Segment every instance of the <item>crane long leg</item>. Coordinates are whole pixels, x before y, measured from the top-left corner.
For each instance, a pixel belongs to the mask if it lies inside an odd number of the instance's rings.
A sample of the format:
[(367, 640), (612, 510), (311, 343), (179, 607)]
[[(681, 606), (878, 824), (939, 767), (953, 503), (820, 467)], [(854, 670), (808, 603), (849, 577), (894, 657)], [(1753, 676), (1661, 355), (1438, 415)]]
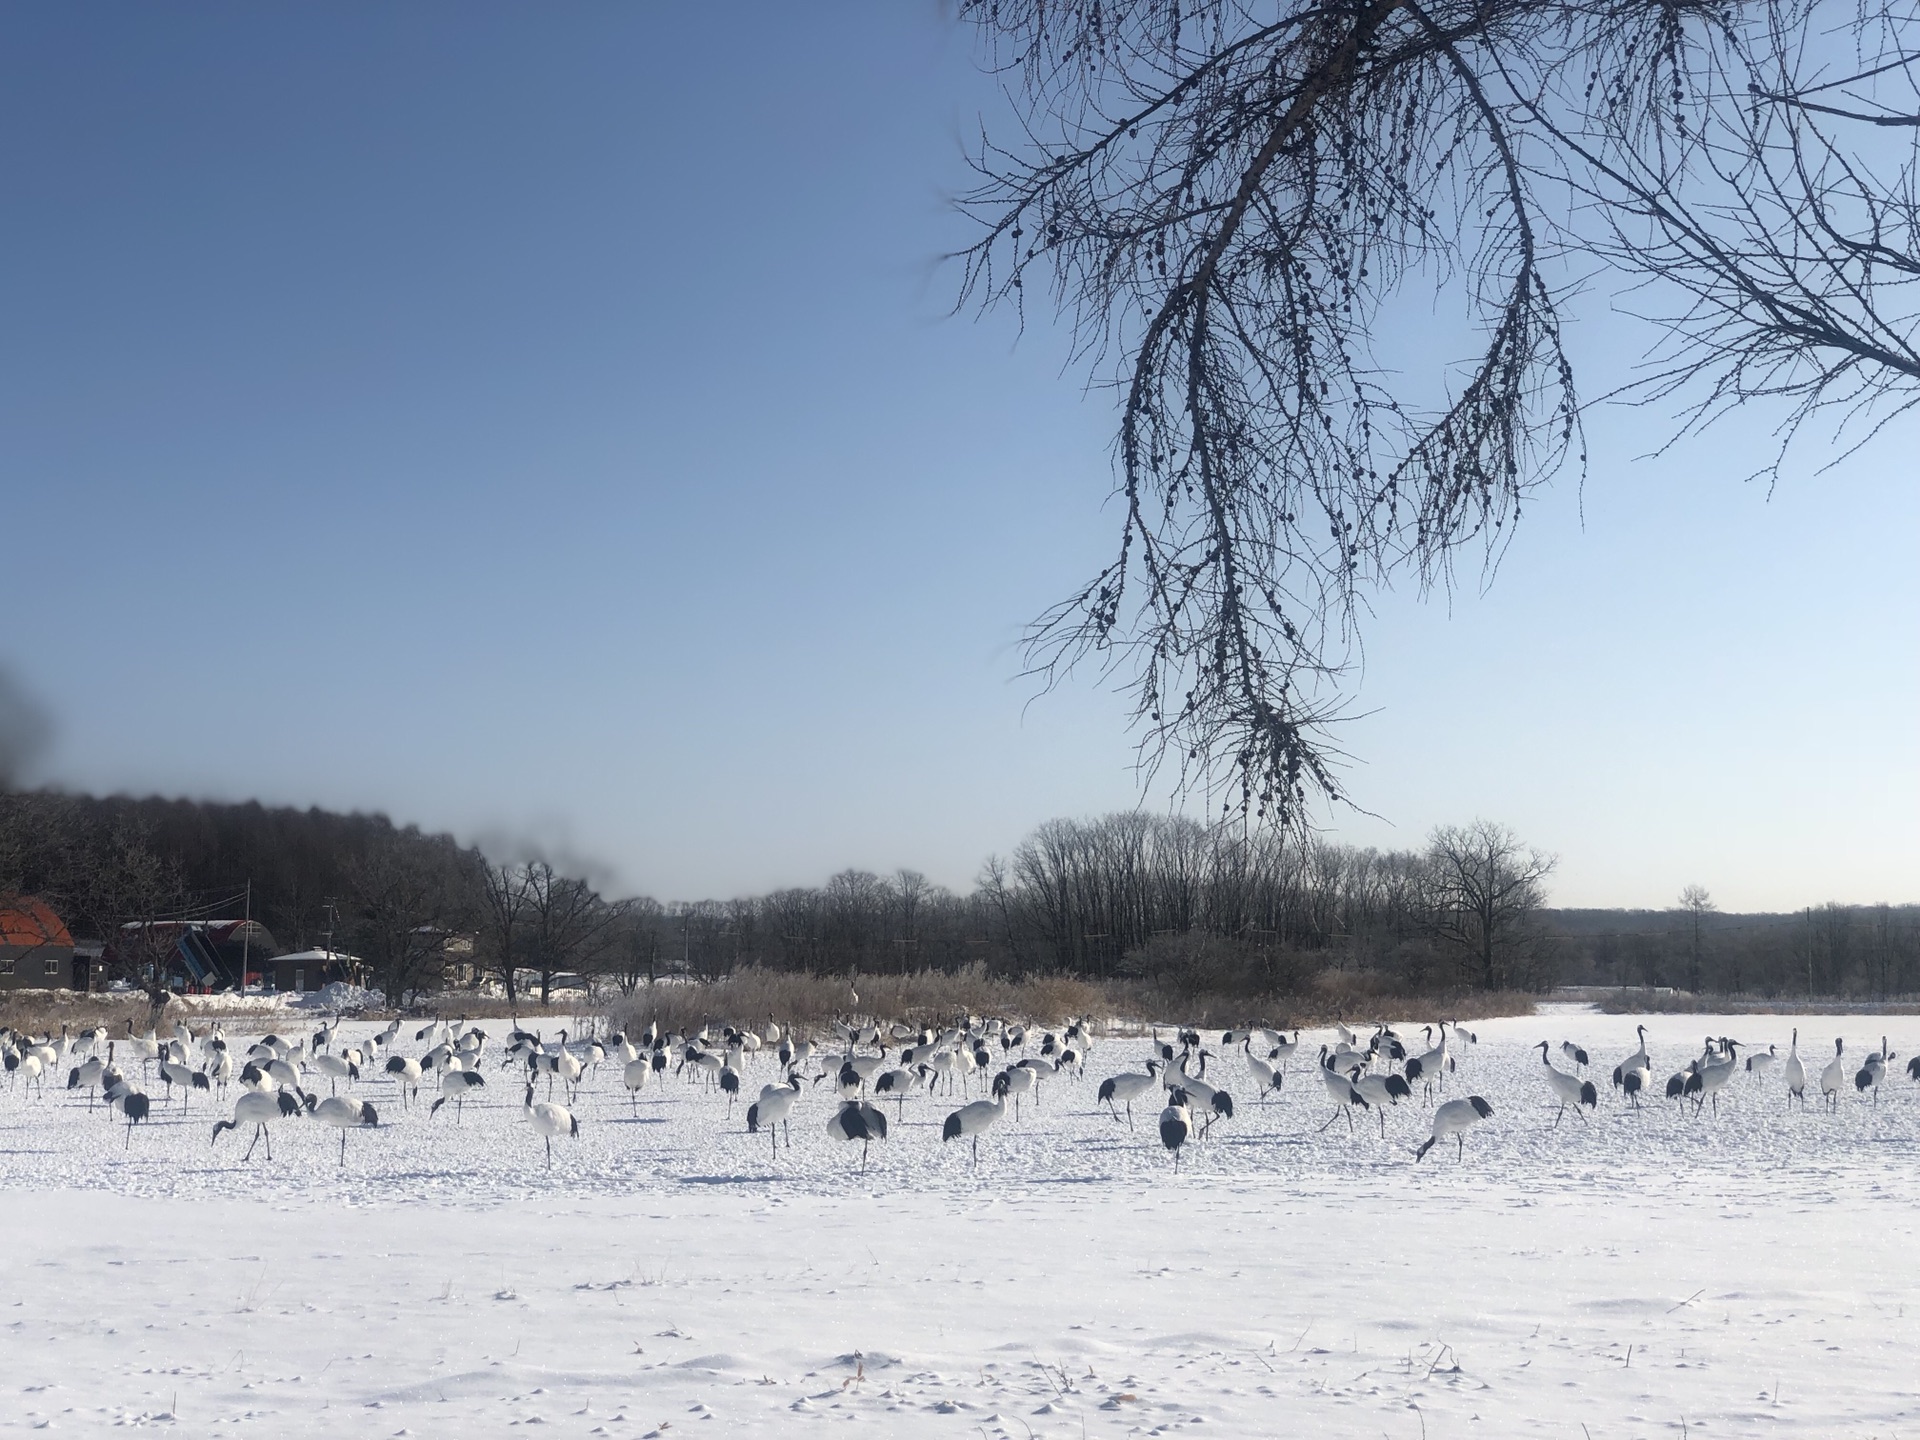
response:
[(344, 1167), (345, 1131), (343, 1128), (340, 1134), (340, 1147), (339, 1166)]

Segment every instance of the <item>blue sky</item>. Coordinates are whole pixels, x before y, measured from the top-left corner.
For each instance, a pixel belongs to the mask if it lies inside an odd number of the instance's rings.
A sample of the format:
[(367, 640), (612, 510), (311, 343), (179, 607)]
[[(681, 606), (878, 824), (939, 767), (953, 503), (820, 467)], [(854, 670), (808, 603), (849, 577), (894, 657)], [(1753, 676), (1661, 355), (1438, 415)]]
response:
[[(471, 838), (527, 837), (603, 864), (620, 888), (688, 898), (815, 881), (844, 865), (917, 867), (956, 887), (1040, 820), (1137, 803), (1124, 703), (1089, 680), (1036, 701), (1019, 675), (1019, 628), (1107, 555), (1110, 412), (1046, 325), (949, 318), (953, 277), (935, 262), (967, 237), (943, 197), (965, 183), (961, 143), (995, 99), (962, 34), (933, 3), (823, 6), (14, 6), (0, 16), (0, 422), (9, 563), (0, 657), (57, 722), (39, 776), (66, 784), (374, 809)], [(1593, 421), (1593, 474), (1535, 506), (1494, 584), (1438, 604), (1396, 594), (1370, 623), (1351, 785), (1370, 814), (1329, 817), (1341, 839), (1412, 846), (1434, 823), (1493, 815), (1560, 856), (1563, 903), (1661, 905), (1696, 880), (1731, 907), (1920, 897), (1920, 616), (1912, 428), (1834, 473), (1765, 492), (1742, 480), (1764, 455), (1764, 416), (1646, 463), (1660, 417), (1606, 412)], [(1622, 363), (1634, 332), (1600, 317), (1580, 339), (1598, 371)]]

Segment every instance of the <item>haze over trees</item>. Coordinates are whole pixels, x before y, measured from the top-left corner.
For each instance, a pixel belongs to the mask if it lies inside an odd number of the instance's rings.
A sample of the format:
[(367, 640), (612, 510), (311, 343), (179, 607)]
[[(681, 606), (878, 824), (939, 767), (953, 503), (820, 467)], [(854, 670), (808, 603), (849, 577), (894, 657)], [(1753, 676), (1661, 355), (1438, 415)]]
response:
[(1680, 433), (1757, 402), (1787, 448), (1815, 420), (1823, 463), (1876, 433), (1920, 399), (1919, 59), (1912, 11), (1889, 3), (1674, 4), (1664, 0), (1281, 0), (962, 0), (1019, 119), (980, 140), (965, 209), (982, 227), (963, 259), (962, 300), (1025, 312), (1042, 294), (1067, 321), (1094, 379), (1115, 388), (1121, 527), (1112, 562), (1031, 629), (1032, 662), (1049, 679), (1089, 659), (1130, 683), (1146, 756), (1232, 807), (1297, 827), (1309, 803), (1343, 794), (1331, 733), (1368, 594), (1406, 575), (1423, 588), (1451, 586), (1457, 566), (1492, 568), (1540, 486), (1587, 461), (1576, 372), (1564, 334), (1582, 287), (1618, 297), (1647, 323), (1648, 364), (1602, 384), (1614, 397), (1658, 403)]

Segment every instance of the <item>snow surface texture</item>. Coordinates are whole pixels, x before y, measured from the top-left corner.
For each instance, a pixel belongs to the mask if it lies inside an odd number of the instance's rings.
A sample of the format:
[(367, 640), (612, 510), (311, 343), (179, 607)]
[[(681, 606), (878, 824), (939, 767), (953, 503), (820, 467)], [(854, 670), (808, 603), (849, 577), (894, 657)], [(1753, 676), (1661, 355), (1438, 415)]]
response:
[[(1453, 1436), (1894, 1435), (1920, 1427), (1912, 1358), (1920, 1335), (1913, 1210), (1920, 1108), (1903, 1062), (1920, 1047), (1920, 1020), (1681, 1016), (1647, 1021), (1657, 1090), (1713, 1033), (1782, 1049), (1796, 1024), (1813, 1086), (1838, 1034), (1861, 1057), (1886, 1033), (1898, 1054), (1877, 1106), (1848, 1087), (1837, 1112), (1788, 1110), (1781, 1081), (1741, 1075), (1699, 1118), (1657, 1098), (1638, 1114), (1620, 1102), (1607, 1074), (1634, 1046), (1633, 1018), (1553, 1014), (1478, 1024), (1445, 1094), (1486, 1096), (1494, 1118), (1413, 1163), (1431, 1112), (1419, 1098), (1347, 1132), (1303, 1058), (1326, 1036), (1309, 1032), (1282, 1097), (1256, 1103), (1241, 1060), (1222, 1054), (1207, 1075), (1235, 1092), (1236, 1114), (1186, 1151), (1177, 1179), (1155, 1132), (1159, 1097), (1138, 1103), (1133, 1133), (1092, 1103), (1098, 1079), (1145, 1061), (1140, 1039), (1096, 1043), (1083, 1080), (1060, 1076), (983, 1138), (979, 1168), (938, 1127), (960, 1098), (914, 1096), (862, 1177), (858, 1148), (827, 1137), (831, 1083), (804, 1094), (777, 1157), (716, 1089), (671, 1078), (630, 1102), (611, 1063), (584, 1087), (579, 1141), (556, 1140), (553, 1170), (518, 1109), (521, 1085), (491, 1057), (463, 1119), (406, 1108), (385, 1076), (351, 1087), (386, 1123), (346, 1137), (303, 1118), (276, 1126), (274, 1160), (243, 1164), (244, 1130), (211, 1146), (208, 1096), (156, 1116), (132, 1134), (52, 1085), (43, 1100), (0, 1090), (0, 1427), (92, 1431), (138, 1424), (198, 1435), (491, 1435), (536, 1422), (558, 1435), (912, 1434), (965, 1436), (1196, 1435)], [(1601, 1092), (1598, 1114), (1559, 1122), (1533, 1041), (1584, 1044)], [(771, 1058), (750, 1065), (745, 1092), (775, 1076)]]

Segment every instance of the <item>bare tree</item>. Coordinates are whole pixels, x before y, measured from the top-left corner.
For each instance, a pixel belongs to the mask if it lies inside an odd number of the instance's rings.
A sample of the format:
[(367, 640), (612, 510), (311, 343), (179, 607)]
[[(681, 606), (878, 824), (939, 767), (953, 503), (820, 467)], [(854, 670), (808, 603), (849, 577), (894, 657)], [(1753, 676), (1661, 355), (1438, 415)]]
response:
[(626, 902), (622, 919), (607, 957), (607, 970), (623, 995), (631, 996), (643, 982), (650, 986), (655, 983), (663, 951), (663, 928), (664, 908), (659, 901), (648, 897), (639, 897)]
[(87, 926), (104, 941), (108, 979), (124, 981), (144, 991), (156, 1017), (171, 998), (170, 969), (181, 936), (177, 924), (187, 902), (177, 863), (153, 849), (141, 827), (116, 825), (100, 845), (89, 850), (87, 870), (76, 880), (77, 904)]
[(354, 911), (350, 932), (355, 946), (371, 964), (376, 983), (393, 1006), (404, 1006), (420, 990), (441, 983), (447, 939), (476, 922), (473, 903), (478, 879), (472, 875), (464, 852), (447, 836), (426, 837), (411, 829), (382, 835), (348, 867)]
[(1718, 910), (1706, 888), (1691, 883), (1684, 888), (1679, 898), (1679, 906), (1688, 929), (1688, 989), (1695, 994), (1701, 992), (1703, 981), (1703, 926), (1706, 916)]
[(526, 962), (539, 976), (541, 1005), (549, 1004), (554, 978), (563, 971), (592, 971), (615, 946), (626, 906), (605, 901), (588, 881), (560, 874), (544, 860), (523, 865), (525, 905), (521, 924)]
[[(1683, 428), (1755, 398), (1784, 404), (1787, 439), (1811, 416), (1830, 415), (1863, 436), (1920, 398), (1916, 153), (1920, 80), (1910, 12), (1882, 0), (1839, 8), (1797, 0), (1712, 5), (1649, 0), (961, 0), (1022, 116), (1017, 141), (982, 140), (966, 208), (984, 229), (964, 255), (963, 301), (1024, 307), (1030, 280), (1049, 288), (1094, 372), (1117, 390), (1121, 533), (1114, 561), (1030, 631), (1032, 663), (1050, 681), (1089, 656), (1131, 681), (1147, 767), (1171, 761), (1183, 783), (1221, 786), (1226, 804), (1296, 825), (1311, 797), (1342, 795), (1330, 733), (1367, 592), (1410, 570), (1422, 586), (1450, 586), (1464, 556), (1491, 570), (1534, 490), (1569, 462), (1585, 467), (1572, 364), (1562, 342), (1562, 297), (1607, 265), (1647, 306), (1656, 361), (1634, 394), (1675, 399)], [(1389, 368), (1414, 335), (1469, 357), (1431, 385), (1432, 363)]]
[(1439, 827), (1430, 838), (1428, 855), (1429, 929), (1434, 938), (1454, 951), (1463, 961), (1469, 982), (1488, 990), (1537, 982), (1542, 932), (1537, 919), (1545, 899), (1544, 882), (1556, 865), (1556, 858), (1525, 846), (1509, 828), (1482, 819), (1462, 827)]
[(527, 864), (489, 863), (483, 873), (484, 912), (477, 958), (501, 980), (509, 1006), (518, 1007), (517, 970), (525, 956), (527, 924), (532, 903), (532, 881)]

